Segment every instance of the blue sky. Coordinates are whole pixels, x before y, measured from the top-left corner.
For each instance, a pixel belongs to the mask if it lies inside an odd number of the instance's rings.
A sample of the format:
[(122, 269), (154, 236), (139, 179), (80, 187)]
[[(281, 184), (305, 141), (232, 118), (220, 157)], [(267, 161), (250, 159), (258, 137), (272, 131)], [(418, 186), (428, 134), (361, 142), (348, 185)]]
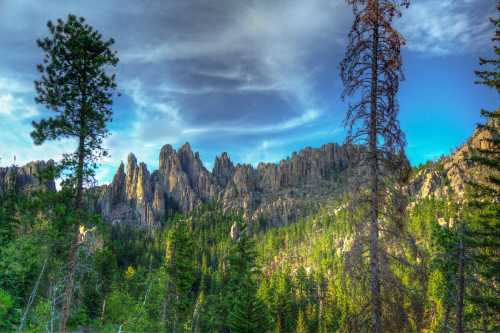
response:
[[(29, 136), (31, 121), (45, 116), (50, 112), (34, 103), (33, 80), (37, 78), (36, 65), (43, 57), (35, 42), (36, 38), (47, 36), (46, 20), (66, 17), (69, 12), (83, 17), (107, 37), (113, 37), (121, 60), (118, 66), (117, 79), (122, 96), (115, 99), (111, 136), (104, 142), (112, 155), (103, 161), (98, 173), (99, 182), (109, 181), (118, 165), (132, 151), (152, 169), (157, 169), (160, 146), (169, 143), (177, 147), (188, 140), (210, 170), (216, 155), (226, 150), (235, 162), (256, 163), (263, 161), (277, 161), (306, 146), (316, 147), (328, 142), (342, 142), (345, 132), (341, 124), (348, 104), (340, 99), (342, 88), (338, 72), (352, 18), (351, 10), (343, 0), (281, 0), (271, 1), (195, 0), (173, 1), (148, 0), (138, 1), (0, 0), (0, 166), (11, 165), (15, 154), (18, 164), (39, 159), (59, 159), (62, 153), (75, 149), (74, 141), (49, 142), (39, 147), (33, 145)], [(478, 67), (478, 57), (491, 55), (490, 38), (493, 30), (486, 17), (495, 14), (495, 0), (415, 0), (396, 25), (407, 40), (403, 53), (406, 78), (399, 95), (401, 124), (407, 136), (407, 153), (412, 163), (417, 164), (448, 153), (466, 140), (479, 120), (479, 108), (498, 108), (499, 96), (493, 91), (473, 84), (473, 70)]]

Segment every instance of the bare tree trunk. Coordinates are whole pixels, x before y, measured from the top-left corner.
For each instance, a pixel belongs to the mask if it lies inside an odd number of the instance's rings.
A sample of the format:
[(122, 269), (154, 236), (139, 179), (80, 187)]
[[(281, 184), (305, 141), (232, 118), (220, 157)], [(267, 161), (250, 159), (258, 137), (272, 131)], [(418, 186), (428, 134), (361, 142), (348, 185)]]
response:
[(450, 312), (450, 304), (446, 303), (445, 313), (443, 325), (441, 332), (444, 333), (445, 333), (449, 332), (449, 328)]
[[(378, 51), (379, 37), (378, 24), (376, 23), (374, 27), (372, 45), (371, 81), (370, 104), (371, 108), (370, 117), (369, 142), (370, 166), (371, 190), (370, 234), (370, 268), (371, 276), (370, 281), (371, 289), (372, 317), (373, 333), (381, 333), (381, 308), (380, 293), (378, 243), (379, 239), (378, 220), (378, 211), (379, 197), (378, 188), (379, 184), (377, 146), (377, 99), (378, 95), (377, 91), (378, 81)], [(378, 0), (373, 0), (373, 7), (378, 19)]]
[(85, 125), (85, 121), (82, 111), (80, 122), (80, 128), (81, 134), (79, 138), (78, 156), (77, 175), (77, 181), (75, 201), (75, 209), (77, 216), (76, 224), (73, 227), (74, 238), (71, 245), (68, 258), (68, 274), (64, 292), (62, 314), (61, 312), (60, 329), (60, 333), (65, 333), (66, 331), (67, 320), (68, 320), (71, 308), (77, 263), (77, 256), (80, 240), (79, 225), (81, 224), (83, 203), (83, 177), (85, 153), (85, 137), (83, 134), (83, 130)]
[(464, 299), (465, 280), (464, 267), (465, 256), (464, 251), (464, 246), (463, 221), (460, 221), (459, 232), (459, 247), (458, 260), (457, 293), (457, 301), (456, 324), (456, 333), (464, 333), (463, 326)]
[(106, 297), (103, 301), (102, 307), (101, 310), (101, 323), (105, 322), (104, 321), (104, 317), (106, 309)]
[(17, 332), (22, 332), (23, 330), (24, 324), (26, 320), (28, 314), (30, 310), (32, 304), (36, 296), (40, 282), (41, 279), (45, 270), (48, 259), (49, 258), (46, 258), (43, 265), (40, 273), (33, 288), (32, 292), (30, 296), (27, 304), (22, 316), (21, 321), (17, 330)]

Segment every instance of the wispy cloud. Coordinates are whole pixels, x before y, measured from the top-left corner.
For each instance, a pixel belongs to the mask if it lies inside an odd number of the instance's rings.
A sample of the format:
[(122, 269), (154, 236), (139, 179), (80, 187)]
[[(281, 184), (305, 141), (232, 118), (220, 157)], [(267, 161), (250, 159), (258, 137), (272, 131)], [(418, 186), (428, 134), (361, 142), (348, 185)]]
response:
[[(212, 28), (205, 31), (186, 31), (186, 38), (180, 39), (171, 36), (156, 44), (139, 45), (124, 51), (122, 59), (126, 63), (147, 64), (172, 63), (181, 64), (187, 62), (184, 75), (193, 75), (195, 82), (190, 82), (187, 86), (179, 82), (173, 82), (167, 78), (169, 84), (163, 83), (160, 87), (163, 91), (173, 94), (193, 95), (225, 93), (237, 93), (274, 92), (278, 95), (305, 110), (316, 108), (316, 97), (312, 88), (315, 68), (308, 61), (313, 52), (313, 45), (323, 45), (325, 40), (329, 43), (342, 33), (344, 22), (341, 14), (348, 11), (341, 1), (312, 0), (300, 1), (253, 2), (251, 6), (242, 2), (232, 14), (233, 18), (215, 33)], [(216, 62), (220, 59), (225, 59), (219, 68), (203, 67), (199, 65), (200, 59)], [(204, 76), (201, 84), (195, 80), (200, 76)], [(332, 21), (332, 14), (337, 12), (339, 16)]]
[(32, 95), (25, 82), (5, 77), (0, 77), (0, 165), (4, 166), (11, 165), (15, 159), (16, 164), (21, 165), (33, 160), (44, 160), (53, 159), (58, 160), (63, 153), (72, 151), (73, 147), (70, 141), (64, 140), (53, 142), (48, 142), (41, 146), (34, 146), (30, 134), (32, 130), (31, 121), (35, 119), (40, 113), (38, 108), (32, 99)]
[(216, 126), (193, 128), (189, 128), (182, 130), (182, 134), (193, 135), (197, 135), (214, 132), (219, 133), (248, 134), (271, 133), (279, 132), (294, 129), (311, 123), (318, 119), (320, 113), (315, 110), (306, 110), (304, 113), (297, 117), (291, 118), (280, 123), (270, 125), (258, 126), (243, 126), (239, 124), (232, 126)]
[(238, 156), (241, 161), (256, 166), (262, 162), (270, 162), (275, 163), (290, 156), (291, 154), (290, 147), (301, 143), (323, 141), (330, 139), (335, 135), (342, 132), (342, 128), (337, 128), (333, 130), (316, 130), (299, 135), (291, 136), (284, 136), (280, 137), (263, 139), (254, 145), (243, 150)]
[(123, 84), (123, 90), (125, 94), (131, 98), (132, 102), (131, 108), (132, 114), (128, 115), (127, 126), (118, 130), (113, 130), (110, 136), (105, 140), (104, 145), (111, 153), (103, 162), (106, 166), (100, 171), (99, 175), (105, 178), (99, 178), (109, 181), (111, 173), (121, 161), (126, 161), (127, 155), (132, 152), (136, 154), (139, 160), (146, 162), (149, 166), (153, 167), (157, 166), (159, 149), (166, 143), (176, 144), (182, 138), (180, 136), (184, 123), (177, 108), (172, 104), (155, 95), (149, 95), (140, 79), (134, 79)]
[(481, 46), (485, 45), (491, 37), (492, 29), (487, 17), (494, 12), (495, 0), (421, 0), (412, 4), (409, 9), (404, 12), (402, 19), (398, 21), (398, 26), (407, 40), (407, 46), (409, 50), (428, 55), (446, 55), (450, 54), (474, 52)]
[(32, 84), (28, 84), (28, 83), (23, 81), (17, 80), (7, 77), (0, 77), (0, 91), (5, 92), (13, 93), (17, 94), (22, 93), (32, 93), (34, 89)]

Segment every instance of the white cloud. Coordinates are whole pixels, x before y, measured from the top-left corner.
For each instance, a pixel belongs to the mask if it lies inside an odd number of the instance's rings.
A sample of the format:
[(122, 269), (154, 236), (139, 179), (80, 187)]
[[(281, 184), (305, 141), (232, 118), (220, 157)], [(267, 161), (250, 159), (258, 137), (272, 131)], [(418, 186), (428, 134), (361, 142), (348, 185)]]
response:
[(487, 9), (494, 9), (494, 0), (423, 0), (412, 4), (408, 10), (404, 10), (402, 19), (398, 20), (397, 24), (403, 35), (407, 40), (407, 46), (409, 50), (421, 53), (435, 55), (445, 55), (453, 53), (464, 53), (476, 51), (478, 47), (486, 45), (491, 37), (491, 25), (488, 20), (488, 16), (493, 12)]
[[(221, 32), (208, 31), (204, 33), (189, 34), (182, 40), (177, 39), (165, 40), (158, 44), (141, 45), (123, 52), (121, 57), (124, 62), (139, 63), (159, 63), (180, 60), (196, 61), (198, 59), (229, 59), (226, 68), (216, 70), (210, 69), (199, 69), (195, 73), (219, 79), (237, 80), (245, 84), (236, 84), (231, 87), (208, 86), (195, 89), (170, 84), (161, 86), (165, 92), (181, 94), (203, 94), (223, 92), (247, 92), (270, 91), (277, 92), (285, 99), (305, 110), (316, 107), (312, 83), (315, 68), (311, 68), (307, 63), (307, 59), (318, 46), (326, 43), (334, 44), (338, 36), (344, 34), (344, 26), (349, 10), (343, 1), (314, 0), (304, 1), (295, 0), (291, 1), (254, 2), (250, 5), (242, 5), (240, 10)], [(252, 63), (252, 70), (242, 69), (242, 63)]]
[(23, 165), (34, 160), (60, 160), (63, 153), (68, 153), (73, 151), (75, 147), (74, 143), (69, 140), (49, 141), (40, 146), (35, 146), (30, 135), (33, 129), (29, 120), (20, 118), (13, 116), (5, 116), (0, 113), (0, 165), (7, 166), (14, 163), (14, 158), (17, 165)]
[(282, 122), (276, 124), (261, 126), (243, 126), (239, 125), (231, 126), (217, 126), (188, 128), (181, 131), (183, 134), (192, 135), (197, 135), (209, 133), (223, 133), (246, 134), (272, 133), (286, 131), (307, 125), (317, 120), (320, 115), (320, 112), (316, 110), (307, 110), (299, 116), (291, 118)]
[(170, 140), (175, 138), (181, 131), (184, 126), (184, 122), (179, 113), (178, 109), (172, 102), (164, 101), (162, 96), (148, 94), (145, 90), (142, 83), (139, 79), (135, 79), (125, 84), (125, 91), (132, 99), (135, 106), (134, 109), (136, 118), (134, 122), (135, 135), (144, 141), (151, 143), (158, 139), (163, 140)]
[(35, 103), (31, 102), (33, 90), (28, 88), (28, 86), (25, 82), (5, 77), (0, 77), (0, 165), (5, 166), (13, 164), (15, 159), (16, 165), (22, 165), (34, 160), (46, 160), (50, 159), (59, 160), (63, 153), (69, 152), (74, 149), (74, 145), (68, 140), (64, 140), (53, 142), (47, 142), (40, 146), (35, 146), (30, 136), (30, 134), (33, 129), (31, 123), (39, 113), (38, 109)]
[[(169, 102), (164, 106), (170, 108), (170, 119), (162, 124), (174, 124), (174, 129), (163, 130), (164, 134), (173, 133), (187, 140), (191, 137), (213, 133), (240, 134), (254, 134), (282, 132), (311, 124), (319, 118), (322, 112), (317, 106), (315, 93), (313, 88), (315, 68), (309, 67), (307, 60), (315, 46), (322, 44), (322, 41), (331, 41), (333, 36), (343, 33), (344, 19), (332, 19), (332, 16), (343, 17), (350, 11), (342, 1), (312, 0), (314, 1), (297, 1), (255, 2), (250, 6), (243, 6), (234, 18), (222, 32), (190, 35), (184, 40), (167, 40), (157, 45), (139, 46), (124, 52), (121, 57), (123, 61), (135, 63), (161, 63), (179, 60), (195, 61), (199, 59), (226, 59), (227, 63), (221, 68), (196, 68), (191, 70), (191, 74), (206, 76), (213, 79), (237, 81), (239, 83), (225, 86), (213, 84), (194, 88), (177, 84), (168, 78), (157, 88), (161, 93), (175, 98), (175, 94), (194, 95), (232, 92), (239, 93), (271, 92), (291, 106), (286, 119), (278, 123), (249, 126), (237, 120), (229, 124), (222, 120), (219, 125), (213, 124), (207, 126), (191, 127), (178, 117), (178, 109)], [(148, 129), (149, 134), (160, 130)], [(251, 69), (242, 64), (251, 64)]]
[(31, 103), (26, 102), (24, 98), (16, 96), (10, 93), (0, 93), (0, 115), (6, 117), (12, 117), (24, 119), (33, 117), (38, 115), (38, 111), (35, 105)]

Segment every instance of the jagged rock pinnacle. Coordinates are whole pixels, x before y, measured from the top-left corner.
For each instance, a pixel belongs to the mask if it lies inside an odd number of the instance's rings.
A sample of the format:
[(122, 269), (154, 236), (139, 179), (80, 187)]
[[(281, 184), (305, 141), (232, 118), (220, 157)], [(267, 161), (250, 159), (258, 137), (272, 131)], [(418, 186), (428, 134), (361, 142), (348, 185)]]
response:
[(342, 188), (338, 175), (343, 172), (348, 164), (347, 159), (353, 147), (328, 144), (316, 149), (307, 148), (278, 163), (262, 163), (256, 168), (248, 164), (239, 164), (235, 166), (225, 152), (216, 157), (212, 173), (205, 168), (197, 152), (193, 152), (189, 143), (185, 143), (177, 151), (170, 145), (165, 145), (160, 149), (158, 170), (150, 173), (144, 163), (138, 163), (133, 153), (128, 156), (126, 169), (120, 164), (112, 183), (103, 195), (100, 205), (104, 216), (116, 223), (123, 222), (153, 225), (161, 222), (166, 211), (174, 209), (183, 212), (191, 211), (200, 204), (217, 201), (226, 210), (241, 211), (246, 219), (267, 218), (271, 224), (278, 225), (288, 223), (303, 215), (306, 206), (324, 199)]

